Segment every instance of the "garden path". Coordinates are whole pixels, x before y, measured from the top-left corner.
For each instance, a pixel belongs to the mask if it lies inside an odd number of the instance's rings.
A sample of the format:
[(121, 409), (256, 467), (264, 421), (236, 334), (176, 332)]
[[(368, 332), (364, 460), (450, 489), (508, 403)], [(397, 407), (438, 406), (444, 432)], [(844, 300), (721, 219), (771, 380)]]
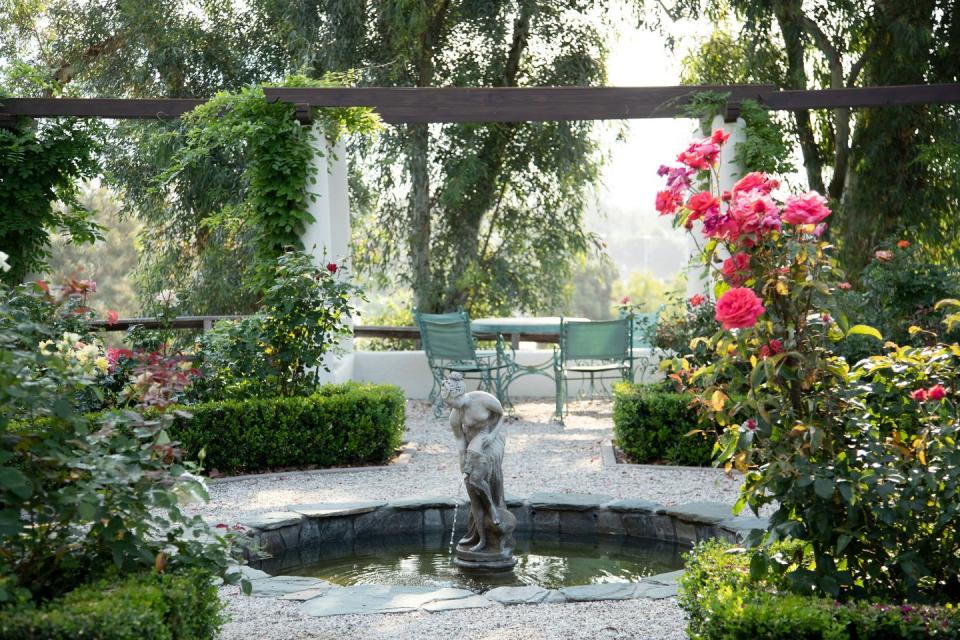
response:
[[(300, 612), (296, 604), (268, 598), (246, 598), (234, 586), (221, 591), (232, 619), (223, 630), (223, 639), (338, 638), (484, 639), (621, 638), (683, 638), (684, 617), (674, 599), (522, 606), (444, 612), (314, 618)], [(613, 434), (610, 403), (573, 403), (565, 427), (551, 421), (552, 402), (529, 401), (517, 404), (518, 419), (508, 424), (504, 476), (508, 495), (527, 496), (538, 491), (575, 492), (648, 499), (666, 505), (703, 501), (734, 503), (740, 483), (717, 470), (633, 465), (604, 465), (599, 446)], [(454, 495), (460, 482), (453, 439), (445, 419), (435, 419), (426, 403), (410, 402), (407, 409), (407, 428), (403, 439), (414, 446), (411, 461), (375, 471), (304, 474), (278, 474), (210, 484), (210, 502), (196, 510), (216, 522), (235, 523), (253, 514), (276, 510), (287, 505)]]

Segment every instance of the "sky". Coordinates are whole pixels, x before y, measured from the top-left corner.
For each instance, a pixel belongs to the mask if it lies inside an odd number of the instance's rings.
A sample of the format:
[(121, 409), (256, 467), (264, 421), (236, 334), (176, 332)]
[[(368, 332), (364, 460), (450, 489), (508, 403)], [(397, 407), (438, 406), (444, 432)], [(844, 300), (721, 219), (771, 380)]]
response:
[[(617, 141), (615, 127), (605, 126), (602, 146), (611, 155), (602, 172), (603, 184), (597, 195), (600, 212), (587, 215), (587, 226), (607, 240), (609, 252), (624, 279), (632, 270), (647, 270), (667, 280), (685, 264), (687, 246), (684, 232), (673, 229), (668, 219), (659, 217), (653, 207), (656, 192), (662, 188), (663, 179), (655, 174), (661, 164), (668, 163), (686, 146), (698, 128), (692, 119), (663, 119), (636, 119), (627, 122), (624, 139)], [(685, 22), (674, 28), (679, 41), (675, 52), (668, 50), (662, 36), (649, 30), (632, 27), (630, 20), (621, 20), (618, 40), (609, 43), (608, 86), (671, 86), (679, 84), (682, 57), (687, 48), (711, 30), (709, 22)]]

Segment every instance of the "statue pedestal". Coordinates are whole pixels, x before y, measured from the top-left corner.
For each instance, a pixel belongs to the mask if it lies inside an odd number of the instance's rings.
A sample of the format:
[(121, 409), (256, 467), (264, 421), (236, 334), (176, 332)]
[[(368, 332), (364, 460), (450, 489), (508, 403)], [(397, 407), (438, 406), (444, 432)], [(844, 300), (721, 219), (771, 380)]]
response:
[(486, 573), (511, 571), (517, 563), (517, 559), (508, 550), (503, 554), (494, 552), (482, 551), (474, 552), (459, 544), (455, 551), (454, 564), (466, 573)]

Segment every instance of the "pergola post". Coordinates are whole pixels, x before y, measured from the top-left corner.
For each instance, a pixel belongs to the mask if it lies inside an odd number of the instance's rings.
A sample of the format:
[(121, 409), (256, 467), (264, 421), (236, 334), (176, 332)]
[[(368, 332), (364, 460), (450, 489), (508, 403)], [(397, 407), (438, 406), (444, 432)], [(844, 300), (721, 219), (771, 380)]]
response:
[[(307, 201), (307, 209), (314, 219), (306, 227), (301, 237), (304, 250), (311, 255), (318, 269), (325, 269), (330, 262), (340, 267), (351, 265), (350, 239), (351, 235), (346, 148), (342, 141), (331, 147), (325, 137), (321, 123), (312, 124), (310, 131), (314, 152), (310, 161), (315, 170), (315, 183), (308, 184), (307, 191), (316, 197)], [(353, 338), (346, 338), (340, 344), (341, 354), (330, 354), (324, 362), (330, 371), (320, 371), (321, 382), (343, 382), (351, 379), (353, 372)]]
[[(722, 147), (717, 179), (711, 179), (712, 187), (721, 191), (732, 190), (733, 185), (744, 175), (744, 169), (735, 159), (737, 144), (744, 142), (746, 138), (745, 120), (738, 117), (732, 121), (726, 122), (723, 115), (716, 115), (712, 121), (710, 131), (721, 129), (730, 136), (728, 142)], [(696, 262), (704, 241), (700, 234), (701, 224), (698, 220), (692, 234), (687, 235), (687, 242), (689, 259), (687, 270), (687, 298), (699, 294), (711, 297), (710, 279), (705, 274), (702, 266)], [(695, 135), (699, 138), (702, 134), (698, 127)]]

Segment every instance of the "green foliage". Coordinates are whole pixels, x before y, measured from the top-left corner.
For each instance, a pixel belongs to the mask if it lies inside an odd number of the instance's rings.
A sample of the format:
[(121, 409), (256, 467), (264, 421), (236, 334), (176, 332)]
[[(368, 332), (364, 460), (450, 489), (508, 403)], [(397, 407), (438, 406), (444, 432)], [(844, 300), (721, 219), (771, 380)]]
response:
[[(364, 324), (376, 326), (414, 326), (408, 291), (405, 296), (394, 291), (383, 296), (375, 305), (376, 311), (364, 313)], [(375, 351), (388, 351), (413, 350), (416, 343), (412, 340), (385, 338), (364, 338), (355, 340), (354, 348), (358, 350)]]
[(680, 580), (681, 590), (679, 601), (690, 617), (688, 631), (693, 640), (742, 640), (796, 638), (816, 638), (824, 640), (858, 640), (868, 638), (908, 639), (960, 637), (960, 610), (954, 607), (938, 607), (922, 605), (882, 604), (861, 601), (841, 604), (832, 599), (783, 592), (783, 584), (774, 571), (764, 568), (770, 564), (781, 571), (792, 564), (800, 549), (798, 545), (777, 545), (770, 550), (740, 549), (715, 541), (698, 546), (687, 558), (686, 571)]
[(693, 304), (690, 299), (674, 299), (659, 316), (658, 322), (646, 328), (648, 342), (656, 349), (684, 357), (691, 366), (703, 365), (712, 360), (714, 355), (707, 344), (695, 339), (701, 336), (714, 334), (719, 327), (715, 317), (715, 307), (713, 301), (702, 295), (703, 300), (698, 300), (698, 304)]
[(188, 407), (189, 415), (177, 414), (170, 435), (181, 443), (188, 456), (197, 456), (204, 451), (205, 465), (222, 473), (254, 472), (289, 467), (324, 467), (365, 464), (381, 464), (390, 458), (399, 446), (404, 426), (405, 397), (400, 389), (392, 386), (349, 384), (321, 386), (313, 395), (305, 397), (269, 398), (202, 403)]
[[(960, 269), (942, 264), (930, 263), (928, 253), (914, 245), (902, 247), (892, 243), (881, 250), (889, 252), (890, 260), (874, 259), (863, 271), (857, 285), (840, 296), (840, 304), (847, 316), (877, 328), (885, 339), (898, 344), (920, 346), (933, 344), (938, 333), (945, 338), (956, 339), (958, 335), (955, 330), (943, 327), (946, 310), (935, 310), (936, 303), (943, 299), (960, 297)], [(839, 345), (838, 351), (852, 363), (876, 353), (877, 341), (868, 337), (852, 337)]]
[[(201, 225), (215, 227), (223, 224), (248, 227), (247, 240), (254, 242), (253, 261), (246, 273), (250, 278), (250, 285), (269, 286), (269, 273), (278, 257), (288, 248), (303, 249), (300, 237), (312, 218), (307, 209), (308, 202), (317, 198), (308, 188), (317, 181), (317, 166), (312, 161), (314, 154), (322, 152), (313, 148), (310, 131), (294, 120), (294, 106), (286, 102), (268, 102), (260, 86), (233, 92), (221, 92), (183, 117), (183, 131), (172, 135), (183, 136), (183, 145), (174, 154), (170, 165), (157, 177), (156, 188), (162, 190), (184, 191), (191, 188), (178, 182), (187, 179), (206, 163), (221, 156), (238, 159), (243, 168), (241, 181), (244, 186), (242, 192), (230, 195), (219, 211), (206, 211)], [(352, 133), (371, 133), (379, 127), (379, 118), (368, 108), (317, 108), (316, 113), (327, 140), (332, 146), (341, 135)], [(279, 86), (288, 87), (318, 87), (341, 86), (332, 76), (318, 81), (294, 75)]]
[(355, 311), (350, 298), (361, 293), (347, 281), (345, 268), (330, 263), (326, 268), (317, 269), (308, 253), (288, 251), (275, 260), (269, 279), (272, 283), (265, 291), (262, 305), (255, 315), (239, 321), (220, 321), (211, 332), (199, 339), (200, 350), (195, 363), (206, 379), (196, 387), (200, 397), (244, 397), (276, 394), (282, 396), (307, 395), (315, 388), (319, 369), (325, 368), (324, 357), (336, 349), (338, 342), (352, 334), (350, 318)]
[(692, 406), (693, 396), (670, 391), (662, 385), (636, 384), (623, 382), (615, 385), (613, 412), (615, 444), (636, 463), (657, 463), (664, 462), (677, 465), (704, 466), (710, 464), (712, 457), (713, 440), (698, 429), (698, 414)]
[(103, 239), (91, 244), (78, 245), (71, 242), (69, 237), (61, 235), (54, 238), (45, 278), (51, 282), (61, 282), (71, 277), (89, 279), (97, 282), (97, 293), (90, 303), (102, 318), (109, 311), (117, 311), (120, 317), (135, 317), (140, 311), (137, 305), (132, 276), (137, 264), (137, 252), (136, 243), (130, 241), (142, 231), (142, 224), (133, 216), (120, 216), (122, 203), (116, 195), (104, 187), (94, 188), (88, 185), (79, 197), (85, 208), (95, 212), (93, 221), (102, 228)]
[(92, 220), (93, 213), (81, 205), (77, 180), (94, 177), (98, 171), (96, 156), (99, 151), (96, 127), (73, 120), (50, 122), (37, 126), (25, 120), (12, 130), (0, 128), (0, 250), (8, 254), (11, 270), (0, 274), (3, 282), (13, 285), (23, 282), (29, 274), (43, 272), (48, 258), (52, 233), (64, 233), (75, 243), (92, 242), (100, 237), (100, 229)]
[(79, 638), (96, 638), (100, 640), (213, 640), (224, 621), (214, 576), (204, 570), (191, 570), (178, 573), (139, 572), (123, 578), (113, 576), (78, 587), (61, 598), (36, 607), (32, 605), (0, 609), (0, 640), (73, 640)]
[[(97, 389), (96, 369), (90, 363), (39, 344), (52, 331), (22, 306), (9, 303), (10, 293), (0, 287), (0, 521), (0, 601), (40, 601), (59, 596), (79, 584), (108, 571), (111, 567), (121, 574), (141, 571), (146, 567), (163, 566), (176, 570), (199, 566), (222, 576), (230, 560), (231, 537), (215, 537), (200, 516), (189, 516), (180, 509), (180, 501), (207, 497), (202, 483), (180, 460), (180, 452), (165, 432), (170, 417), (148, 422), (132, 412), (83, 417), (79, 411), (84, 391)], [(76, 348), (76, 336), (64, 341), (67, 349)]]

